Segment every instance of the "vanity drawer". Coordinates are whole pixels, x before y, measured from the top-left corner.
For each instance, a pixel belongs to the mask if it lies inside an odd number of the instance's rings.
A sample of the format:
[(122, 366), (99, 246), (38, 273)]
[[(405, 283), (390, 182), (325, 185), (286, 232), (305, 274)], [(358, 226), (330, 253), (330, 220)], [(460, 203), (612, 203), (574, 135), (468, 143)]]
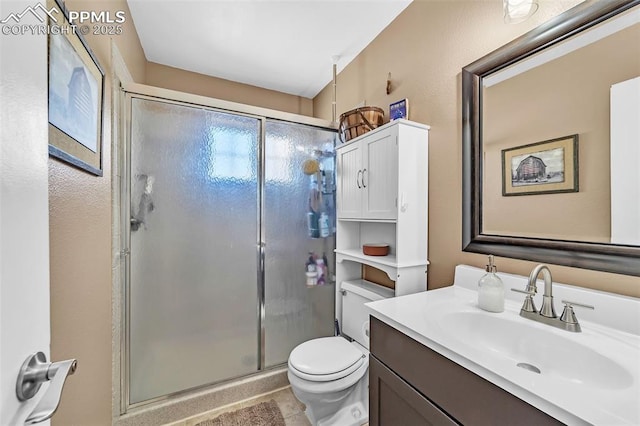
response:
[(471, 372), (379, 320), (371, 316), (371, 336), (370, 345), (372, 354), (393, 371), (450, 416), (462, 424), (471, 425), (558, 425), (562, 423), (506, 391)]
[(383, 364), (374, 356), (370, 356), (369, 367), (370, 408), (369, 415), (371, 426), (392, 426), (396, 425), (411, 426), (415, 425), (452, 426), (459, 425), (455, 421)]

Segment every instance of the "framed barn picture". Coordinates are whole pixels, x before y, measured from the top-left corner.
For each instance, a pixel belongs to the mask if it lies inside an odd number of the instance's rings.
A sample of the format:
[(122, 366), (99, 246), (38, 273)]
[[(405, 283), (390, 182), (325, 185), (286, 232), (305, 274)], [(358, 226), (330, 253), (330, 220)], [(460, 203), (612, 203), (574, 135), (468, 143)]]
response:
[(102, 176), (102, 126), (104, 73), (97, 60), (79, 31), (80, 27), (70, 25), (67, 12), (61, 2), (48, 0), (47, 7), (59, 12), (49, 16), (50, 25), (61, 30), (50, 32), (48, 42), (48, 59), (49, 76), (48, 81), (49, 155), (95, 175)]
[(547, 193), (557, 193), (578, 192), (579, 186), (578, 151), (578, 134), (563, 137), (502, 150), (502, 196), (530, 195)]

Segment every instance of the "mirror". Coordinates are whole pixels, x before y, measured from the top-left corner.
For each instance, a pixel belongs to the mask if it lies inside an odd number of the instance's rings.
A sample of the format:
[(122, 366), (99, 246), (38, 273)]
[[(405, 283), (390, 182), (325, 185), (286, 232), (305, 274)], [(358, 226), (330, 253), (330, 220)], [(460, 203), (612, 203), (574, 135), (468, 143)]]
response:
[[(626, 166), (640, 162), (639, 120), (640, 108), (640, 11), (640, 0), (585, 1), (512, 42), (462, 69), (463, 167), (463, 250), (548, 263), (640, 276), (640, 168)], [(637, 105), (632, 108), (617, 99), (620, 93)], [(637, 134), (627, 131), (632, 126)]]

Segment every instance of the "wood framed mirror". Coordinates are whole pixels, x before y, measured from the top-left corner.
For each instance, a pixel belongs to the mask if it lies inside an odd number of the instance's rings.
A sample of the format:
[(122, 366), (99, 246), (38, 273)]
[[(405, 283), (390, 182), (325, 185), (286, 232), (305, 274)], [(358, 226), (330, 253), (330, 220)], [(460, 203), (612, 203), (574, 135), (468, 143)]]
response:
[[(579, 111), (579, 105), (593, 102), (591, 110), (597, 106), (585, 90), (579, 89), (578, 96), (569, 99), (571, 107), (558, 108), (560, 92), (570, 93), (568, 81), (577, 80), (586, 70), (597, 67), (579, 65), (576, 71), (561, 78), (542, 68), (562, 60), (567, 55), (581, 54), (583, 48), (565, 48), (580, 37), (587, 40), (606, 26), (616, 27), (618, 21), (632, 21), (610, 33), (634, 36), (639, 27), (640, 0), (617, 0), (599, 1), (588, 0), (462, 69), (463, 206), (462, 245), (465, 251), (630, 275), (640, 276), (640, 239), (613, 238), (614, 209), (612, 200), (615, 191), (608, 186), (615, 179), (608, 176), (590, 176), (587, 171), (599, 169), (613, 170), (608, 157), (614, 158), (612, 153), (598, 154), (592, 150), (598, 139), (609, 145), (609, 115), (598, 131), (584, 125), (564, 120), (553, 129), (545, 126), (550, 120), (538, 114), (543, 110), (558, 117), (570, 111)], [(525, 157), (537, 154), (530, 147), (568, 135), (577, 136), (576, 152), (571, 154), (580, 183), (574, 191), (526, 191), (523, 196), (505, 197), (502, 191), (505, 180), (516, 179), (515, 166), (496, 160), (503, 151), (523, 148), (517, 152)], [(528, 83), (533, 92), (525, 95), (512, 87), (504, 86), (503, 94), (512, 94), (515, 99), (501, 109), (493, 105), (500, 91), (487, 85), (508, 81), (514, 74), (518, 76), (535, 72), (544, 76), (546, 82)], [(606, 52), (622, 52), (621, 57), (631, 58), (631, 75), (640, 85), (640, 59), (638, 38), (631, 38), (637, 42), (616, 49), (604, 46)], [(626, 192), (629, 208), (623, 208), (640, 227), (640, 192)], [(535, 188), (567, 170), (542, 172), (534, 181), (522, 182)], [(535, 102), (545, 102), (536, 96), (547, 88), (554, 100), (542, 108)], [(512, 132), (496, 131), (496, 123), (512, 123)], [(640, 174), (631, 174), (630, 182), (637, 179), (635, 191), (640, 191)], [(555, 89), (547, 82), (562, 80), (562, 90)], [(586, 223), (564, 233), (562, 229), (583, 221), (584, 217)], [(630, 148), (640, 154), (640, 138)], [(600, 114), (609, 114), (609, 104), (602, 106)], [(590, 122), (595, 121), (585, 114), (576, 114)], [(593, 211), (600, 212), (594, 220), (588, 214)], [(527, 229), (531, 223), (540, 225), (539, 229)], [(595, 39), (613, 40), (608, 34)], [(585, 46), (596, 46), (597, 42), (587, 41)], [(621, 68), (614, 64), (607, 64), (610, 69)], [(637, 118), (632, 125), (640, 128)], [(499, 116), (505, 110), (509, 116)], [(625, 53), (630, 47), (636, 50)], [(534, 211), (534, 215), (524, 213)]]

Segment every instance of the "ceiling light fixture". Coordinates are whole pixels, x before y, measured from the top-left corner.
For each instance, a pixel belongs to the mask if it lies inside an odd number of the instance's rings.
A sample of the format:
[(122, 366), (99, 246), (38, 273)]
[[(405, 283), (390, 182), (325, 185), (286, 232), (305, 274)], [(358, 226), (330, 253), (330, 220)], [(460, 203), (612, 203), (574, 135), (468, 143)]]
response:
[(538, 0), (503, 0), (504, 19), (505, 23), (515, 24), (524, 21), (534, 14), (539, 9)]

